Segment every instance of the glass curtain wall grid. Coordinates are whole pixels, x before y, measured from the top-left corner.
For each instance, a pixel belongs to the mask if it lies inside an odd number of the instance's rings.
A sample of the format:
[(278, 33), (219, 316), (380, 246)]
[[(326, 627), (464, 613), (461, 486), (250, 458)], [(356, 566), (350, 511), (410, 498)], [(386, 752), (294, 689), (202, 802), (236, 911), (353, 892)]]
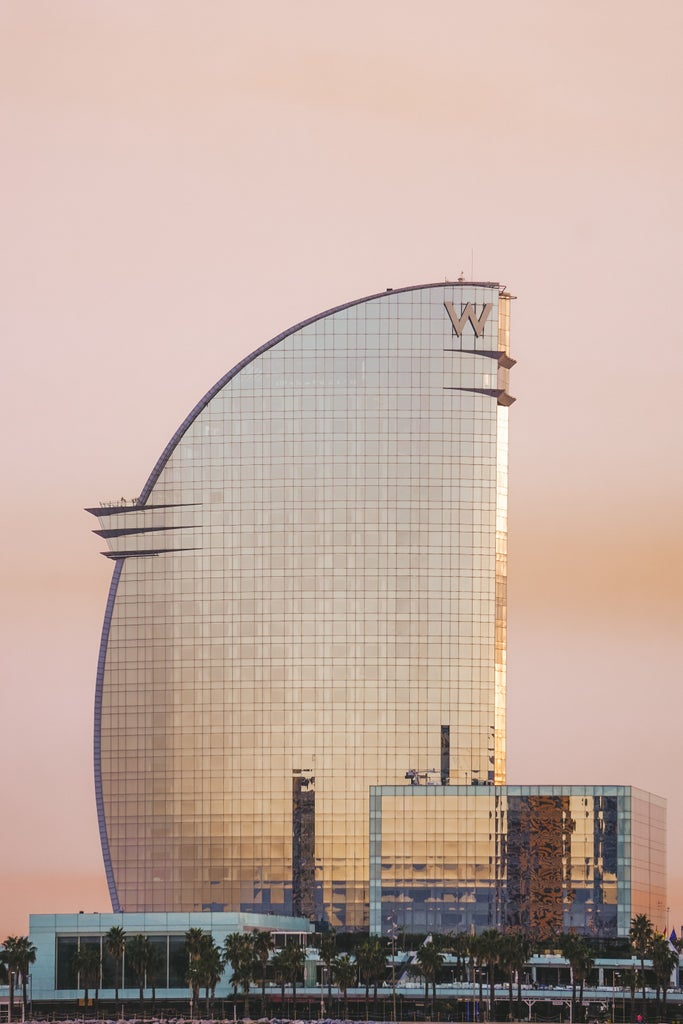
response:
[(480, 932), (489, 928), (518, 931), (542, 939), (568, 931), (594, 936), (627, 936), (632, 917), (644, 912), (660, 931), (666, 926), (666, 804), (661, 798), (629, 787), (586, 786), (582, 787), (536, 786), (476, 787), (427, 785), (372, 787), (370, 798), (370, 929), (377, 934), (386, 934), (393, 922), (410, 933), (445, 932)]
[(104, 623), (96, 691), (95, 777), (101, 840), (115, 910), (231, 910), (307, 914), (344, 930), (368, 927), (368, 787), (404, 781), (407, 772), (436, 771), (439, 781), (488, 787), (505, 782), (507, 507), (509, 331), (510, 296), (495, 283), (453, 282), (389, 291), (314, 316), (262, 346), (219, 381), (190, 413), (166, 447), (138, 499), (92, 508), (115, 567)]

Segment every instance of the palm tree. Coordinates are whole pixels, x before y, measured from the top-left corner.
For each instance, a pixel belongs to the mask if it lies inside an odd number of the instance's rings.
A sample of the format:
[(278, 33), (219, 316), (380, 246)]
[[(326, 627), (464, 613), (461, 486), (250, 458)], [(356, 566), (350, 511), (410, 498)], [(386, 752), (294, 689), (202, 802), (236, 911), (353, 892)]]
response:
[(19, 943), (19, 970), (21, 975), (22, 987), (22, 997), (24, 1020), (27, 1015), (27, 992), (31, 966), (36, 960), (37, 951), (35, 945), (25, 936), (20, 938)]
[(140, 1007), (144, 1005), (144, 991), (147, 971), (150, 963), (150, 954), (151, 944), (147, 936), (138, 934), (127, 940), (126, 947), (126, 964), (130, 968), (139, 990)]
[(271, 952), (274, 948), (274, 942), (272, 932), (268, 930), (259, 930), (254, 933), (254, 947), (256, 956), (261, 964), (261, 1010), (262, 1016), (265, 1016), (265, 1000), (266, 972)]
[(521, 1019), (522, 1009), (522, 972), (531, 955), (533, 946), (530, 939), (521, 932), (512, 932), (505, 935), (504, 950), (504, 961), (509, 974), (510, 996), (510, 1019), (513, 1019), (513, 1009), (512, 988), (513, 978), (516, 974), (517, 984), (517, 1017)]
[(579, 999), (582, 1010), (582, 1016), (585, 1016), (583, 1009), (584, 985), (589, 979), (590, 972), (593, 968), (595, 963), (590, 946), (586, 939), (580, 937), (580, 942), (578, 952), (573, 967), (573, 975), (579, 979)]
[[(678, 953), (673, 949), (664, 935), (657, 933), (653, 936), (650, 950), (656, 983), (657, 1015), (661, 1020), (665, 1013), (667, 992), (670, 984), (672, 972), (679, 962)], [(660, 992), (664, 994), (660, 1001)]]
[(374, 1002), (377, 1003), (377, 993), (379, 984), (384, 982), (387, 975), (387, 960), (390, 950), (387, 944), (387, 940), (383, 938), (375, 936), (373, 938), (372, 963), (372, 969), (371, 973), (374, 991), (373, 996)]
[(184, 977), (191, 990), (192, 995), (191, 1000), (191, 1019), (194, 1019), (198, 1013), (200, 988), (203, 982), (203, 972), (200, 960), (189, 960), (187, 964)]
[(285, 948), (285, 960), (288, 971), (288, 979), (292, 986), (293, 1012), (296, 1018), (297, 992), (297, 981), (302, 974), (306, 959), (305, 949), (296, 942), (290, 942)]
[(501, 935), (501, 949), (499, 963), (502, 972), (507, 979), (508, 987), (508, 1019), (513, 1021), (513, 1014), (514, 1002), (513, 989), (515, 970), (515, 966), (513, 961), (514, 949), (514, 940), (516, 936), (513, 934)]
[(456, 958), (455, 979), (461, 982), (466, 979), (466, 967), (469, 950), (469, 935), (464, 932), (449, 935), (449, 941), (450, 951)]
[(8, 985), (9, 989), (8, 1012), (8, 1022), (12, 1022), (13, 1018), (15, 985), (17, 979), (18, 971), (15, 954), (15, 943), (18, 941), (16, 937), (8, 936), (3, 945), (2, 953), (0, 953), (0, 958), (2, 970), (0, 972), (4, 980)]
[(115, 973), (115, 1001), (118, 1006), (119, 1000), (119, 989), (121, 981), (121, 972), (124, 952), (125, 948), (126, 934), (123, 928), (119, 926), (112, 926), (104, 936), (104, 942), (105, 948), (114, 961)]
[(242, 988), (245, 996), (244, 1015), (249, 1016), (249, 997), (250, 985), (256, 976), (259, 960), (256, 951), (256, 943), (254, 934), (233, 933), (226, 936), (224, 941), (225, 961), (231, 965), (232, 971), (231, 983), (236, 1000), (238, 986)]
[(11, 1024), (13, 1018), (14, 998), (14, 985), (17, 968), (15, 958), (15, 945), (18, 941), (17, 937), (8, 936), (4, 943), (1, 955), (3, 968), (3, 973), (6, 973), (9, 987), (8, 1018), (9, 1024)]
[(348, 990), (352, 985), (356, 977), (356, 965), (347, 954), (336, 957), (331, 964), (334, 981), (344, 999), (344, 1018), (348, 1020)]
[(28, 1001), (27, 996), (30, 967), (36, 961), (36, 948), (27, 936), (10, 936), (5, 940), (3, 958), (8, 968), (10, 989), (10, 1014), (13, 1006), (14, 988), (15, 977), (20, 977), (22, 986), (22, 998), (24, 1014), (26, 1019)]
[(429, 984), (432, 984), (432, 1012), (433, 1012), (436, 995), (436, 979), (444, 959), (444, 954), (439, 950), (434, 941), (425, 941), (417, 952), (415, 960), (416, 966), (425, 983), (425, 1004), (429, 997)]
[(651, 921), (644, 913), (636, 915), (632, 920), (629, 932), (629, 937), (632, 948), (636, 956), (640, 959), (642, 980), (642, 1018), (646, 1018), (646, 999), (645, 958), (649, 955), (654, 934), (654, 929)]
[(630, 992), (630, 1024), (633, 1024), (635, 1017), (635, 995), (640, 979), (640, 973), (636, 968), (632, 967), (623, 975)]
[(207, 941), (212, 941), (212, 937), (201, 928), (195, 927), (185, 932), (185, 947), (188, 959), (188, 965), (185, 977), (192, 991), (192, 1001), (191, 1014), (193, 1018), (198, 1012), (200, 988), (203, 982), (203, 971), (201, 961)]
[(319, 953), (320, 959), (327, 969), (328, 993), (328, 1000), (331, 1000), (332, 984), (332, 964), (336, 956), (336, 931), (331, 927), (328, 931), (322, 934), (319, 943)]
[(281, 1010), (283, 1016), (284, 1014), (285, 988), (288, 977), (288, 973), (289, 969), (285, 949), (282, 949), (274, 954), (270, 962), (276, 982), (280, 985), (281, 991)]
[[(475, 935), (468, 936), (468, 947), (471, 978), (473, 985), (478, 980), (478, 994), (479, 1006), (481, 1007), (483, 1003), (483, 975), (480, 968), (483, 962), (481, 954), (482, 948), (481, 935)], [(473, 1006), (473, 1016), (476, 1010)]]
[(79, 977), (80, 985), (84, 990), (84, 1013), (87, 1013), (88, 1001), (88, 993), (91, 988), (99, 989), (101, 966), (101, 955), (99, 946), (91, 943), (80, 943), (72, 958), (72, 967)]
[(215, 998), (215, 989), (222, 975), (225, 966), (223, 956), (212, 936), (207, 936), (200, 960), (201, 976), (202, 983), (205, 987), (206, 1017), (213, 1016), (211, 1011)]
[(489, 1020), (495, 1020), (495, 969), (500, 961), (503, 950), (502, 935), (495, 929), (486, 929), (479, 937), (478, 949), (480, 962), (487, 967), (489, 986)]
[(574, 971), (573, 962), (577, 955), (578, 949), (576, 944), (578, 936), (572, 932), (567, 932), (560, 935), (558, 941), (558, 946), (562, 955), (569, 962), (572, 987), (571, 1017), (572, 1021), (576, 1019), (576, 992), (577, 976)]
[(357, 948), (355, 952), (356, 964), (359, 980), (364, 984), (365, 990), (365, 1001), (366, 1019), (367, 1021), (369, 1010), (369, 991), (372, 980), (372, 958), (371, 937), (361, 943)]
[(360, 978), (365, 986), (366, 1016), (368, 1012), (370, 984), (374, 989), (374, 1001), (377, 1001), (377, 990), (379, 982), (384, 980), (386, 972), (386, 954), (384, 942), (379, 936), (368, 936), (356, 949), (356, 961)]

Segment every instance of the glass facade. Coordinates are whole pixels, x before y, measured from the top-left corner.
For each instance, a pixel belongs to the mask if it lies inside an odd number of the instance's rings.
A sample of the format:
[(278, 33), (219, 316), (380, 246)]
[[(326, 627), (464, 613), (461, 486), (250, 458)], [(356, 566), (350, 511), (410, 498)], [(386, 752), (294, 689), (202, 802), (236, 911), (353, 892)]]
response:
[(429, 776), (444, 784), (488, 787), (505, 783), (505, 670), (507, 543), (507, 442), (510, 297), (496, 285), (458, 282), (389, 291), (316, 316), (262, 346), (215, 385), (175, 433), (137, 500), (93, 508), (115, 567), (105, 618), (96, 691), (95, 774), (103, 850), (114, 910), (221, 910), (304, 914), (346, 930), (369, 926), (368, 787)]
[[(211, 912), (189, 913), (167, 913), (53, 914), (31, 914), (30, 919), (30, 938), (36, 949), (36, 960), (31, 970), (31, 991), (34, 1000), (73, 999), (83, 994), (84, 980), (75, 969), (74, 956), (79, 948), (94, 947), (102, 961), (98, 987), (105, 998), (111, 998), (117, 986), (123, 999), (137, 998), (139, 983), (125, 952), (121, 963), (117, 964), (107, 949), (106, 934), (113, 927), (122, 928), (128, 940), (137, 935), (144, 935), (159, 954), (158, 968), (146, 975), (145, 989), (155, 988), (165, 996), (186, 999), (188, 992), (186, 977), (188, 960), (186, 934), (189, 929), (197, 928), (211, 935), (218, 946), (222, 947), (227, 935), (267, 929), (271, 932), (276, 950), (292, 942), (307, 946), (314, 925), (303, 919), (278, 916)], [(223, 975), (223, 994), (229, 992), (230, 970)], [(91, 996), (96, 987), (90, 978)]]
[(426, 785), (372, 787), (370, 803), (371, 931), (386, 934), (393, 923), (409, 932), (479, 932), (488, 928), (519, 930), (541, 939), (567, 931), (596, 936), (627, 935), (633, 915), (645, 913), (660, 932), (666, 925), (666, 806), (662, 798), (628, 787), (586, 787), (532, 786), (476, 787)]
[[(108, 951), (105, 935), (86, 936), (56, 935), (56, 990), (75, 990), (84, 987), (84, 981), (74, 966), (74, 956), (77, 949), (89, 945), (95, 947), (100, 958), (101, 966), (98, 988), (111, 989), (134, 990), (140, 985), (135, 970), (128, 962), (124, 951), (120, 969)], [(146, 974), (146, 987), (164, 989), (185, 989), (188, 957), (185, 933), (175, 935), (169, 934), (146, 936), (158, 952), (154, 968)]]

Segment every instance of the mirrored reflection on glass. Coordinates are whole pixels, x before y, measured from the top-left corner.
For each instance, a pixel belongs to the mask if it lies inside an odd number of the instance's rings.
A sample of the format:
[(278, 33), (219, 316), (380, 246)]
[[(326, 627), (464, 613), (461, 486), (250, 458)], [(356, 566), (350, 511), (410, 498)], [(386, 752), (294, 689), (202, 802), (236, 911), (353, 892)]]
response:
[[(322, 317), (264, 349), (211, 395), (166, 453), (142, 508), (99, 509), (101, 532), (120, 573), (103, 646), (99, 734), (100, 820), (115, 906), (130, 910), (239, 910), (309, 914), (342, 928), (368, 927), (368, 786), (383, 783), (406, 785), (406, 772), (434, 770), (436, 781), (484, 787), (505, 782), (506, 612), (508, 407), (498, 401), (501, 353), (509, 353), (509, 300), (496, 287), (462, 284), (388, 293)], [(443, 303), (448, 300), (463, 320), (458, 335)], [(443, 851), (443, 864), (456, 864), (460, 849)], [(437, 870), (425, 851), (424, 878)], [(445, 844), (443, 822), (433, 837)]]
[(371, 884), (370, 924), (373, 931), (386, 933), (391, 920), (410, 933), (483, 931), (488, 928), (519, 931), (543, 939), (568, 931), (599, 937), (628, 934), (631, 918), (641, 912), (664, 928), (666, 891), (665, 802), (656, 796), (626, 787), (437, 787), (377, 787), (372, 789), (370, 818)]

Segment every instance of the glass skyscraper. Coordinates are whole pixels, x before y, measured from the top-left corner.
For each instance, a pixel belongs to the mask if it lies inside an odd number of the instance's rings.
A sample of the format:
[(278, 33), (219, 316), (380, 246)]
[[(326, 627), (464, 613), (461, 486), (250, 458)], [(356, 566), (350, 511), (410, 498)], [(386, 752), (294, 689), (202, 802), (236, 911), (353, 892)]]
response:
[(369, 926), (369, 787), (429, 781), (444, 786), (491, 786), (505, 783), (507, 505), (509, 332), (510, 295), (497, 284), (458, 281), (389, 291), (340, 306), (295, 326), (258, 349), (222, 378), (195, 407), (170, 440), (137, 500), (93, 508), (115, 567), (104, 622), (96, 691), (95, 770), (100, 832), (113, 907), (130, 911), (247, 911), (307, 915), (345, 929)]
[(410, 930), (522, 929), (537, 936), (569, 928), (589, 934), (627, 934), (631, 914), (647, 913), (659, 929), (665, 924), (665, 802), (627, 787), (509, 787), (505, 785), (507, 492), (511, 296), (499, 284), (458, 281), (383, 292), (336, 308), (286, 330), (243, 360), (207, 393), (172, 436), (138, 498), (93, 508), (115, 567), (104, 622), (96, 689), (95, 782), (103, 852), (114, 911), (292, 914), (346, 929), (386, 930), (390, 920)]

